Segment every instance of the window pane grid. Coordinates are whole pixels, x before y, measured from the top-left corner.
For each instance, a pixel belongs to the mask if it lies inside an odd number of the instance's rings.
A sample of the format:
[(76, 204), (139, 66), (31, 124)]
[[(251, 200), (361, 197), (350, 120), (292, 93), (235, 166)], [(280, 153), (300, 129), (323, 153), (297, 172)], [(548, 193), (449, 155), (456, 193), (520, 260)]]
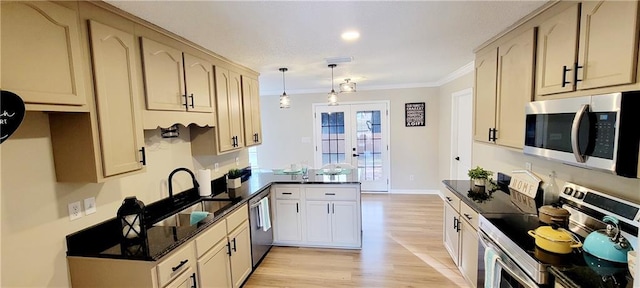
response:
[(357, 150), (359, 155), (358, 164), (358, 169), (361, 176), (366, 180), (376, 180), (380, 178), (382, 174), (381, 151), (382, 147), (381, 138), (382, 140), (380, 111), (360, 111), (356, 113), (357, 125), (356, 129), (357, 143)]
[(344, 162), (346, 154), (344, 150), (345, 144), (344, 112), (335, 112), (333, 113), (321, 113), (322, 129), (322, 161), (323, 165), (327, 164)]

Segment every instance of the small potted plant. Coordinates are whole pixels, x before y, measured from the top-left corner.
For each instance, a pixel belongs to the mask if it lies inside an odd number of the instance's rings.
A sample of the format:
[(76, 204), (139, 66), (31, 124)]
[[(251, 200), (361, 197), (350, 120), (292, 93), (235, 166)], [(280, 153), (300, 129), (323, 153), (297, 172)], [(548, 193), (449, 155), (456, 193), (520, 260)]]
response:
[(227, 187), (235, 189), (240, 187), (242, 182), (241, 179), (242, 174), (242, 170), (233, 168), (235, 169), (229, 169), (227, 176)]
[(485, 185), (487, 181), (493, 173), (492, 171), (489, 171), (477, 166), (478, 167), (468, 170), (468, 175), (471, 179), (472, 180), (474, 185), (477, 186), (485, 186)]

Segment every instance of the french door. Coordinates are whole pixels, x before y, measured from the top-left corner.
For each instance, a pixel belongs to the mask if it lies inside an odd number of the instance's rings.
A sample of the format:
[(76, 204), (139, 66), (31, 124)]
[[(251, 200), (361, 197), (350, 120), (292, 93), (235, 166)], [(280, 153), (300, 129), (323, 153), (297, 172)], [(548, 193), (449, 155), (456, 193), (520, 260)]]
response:
[(375, 103), (363, 103), (341, 104), (336, 106), (322, 105), (314, 105), (315, 122), (314, 126), (315, 152), (315, 167), (320, 167), (329, 164), (348, 163), (355, 169), (351, 173), (358, 173), (362, 191), (373, 191), (384, 192), (388, 191), (389, 183), (388, 108), (388, 102), (377, 102)]

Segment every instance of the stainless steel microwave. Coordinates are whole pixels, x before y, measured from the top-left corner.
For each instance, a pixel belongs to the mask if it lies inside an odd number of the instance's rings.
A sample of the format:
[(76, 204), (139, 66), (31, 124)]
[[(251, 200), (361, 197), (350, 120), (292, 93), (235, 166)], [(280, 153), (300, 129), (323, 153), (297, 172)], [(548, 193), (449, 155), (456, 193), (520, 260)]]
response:
[(640, 91), (609, 94), (530, 102), (526, 108), (526, 124), (524, 153), (562, 162), (571, 165), (587, 168), (607, 171), (625, 177), (640, 178), (639, 166), (640, 160)]

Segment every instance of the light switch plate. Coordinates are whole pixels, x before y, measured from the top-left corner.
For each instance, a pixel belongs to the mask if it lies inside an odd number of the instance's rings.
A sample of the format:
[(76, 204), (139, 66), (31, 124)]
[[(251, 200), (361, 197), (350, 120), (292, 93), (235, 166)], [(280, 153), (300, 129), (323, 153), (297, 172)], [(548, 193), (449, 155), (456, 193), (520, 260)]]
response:
[(219, 170), (219, 163), (214, 163), (214, 172), (218, 172)]
[(236, 166), (239, 166), (240, 162), (239, 157), (235, 157)]
[(84, 199), (85, 214), (87, 215), (95, 213), (97, 210), (95, 201), (95, 197), (92, 197)]
[(72, 221), (78, 219), (82, 217), (82, 210), (80, 201), (75, 202), (69, 203), (68, 207), (70, 220)]

